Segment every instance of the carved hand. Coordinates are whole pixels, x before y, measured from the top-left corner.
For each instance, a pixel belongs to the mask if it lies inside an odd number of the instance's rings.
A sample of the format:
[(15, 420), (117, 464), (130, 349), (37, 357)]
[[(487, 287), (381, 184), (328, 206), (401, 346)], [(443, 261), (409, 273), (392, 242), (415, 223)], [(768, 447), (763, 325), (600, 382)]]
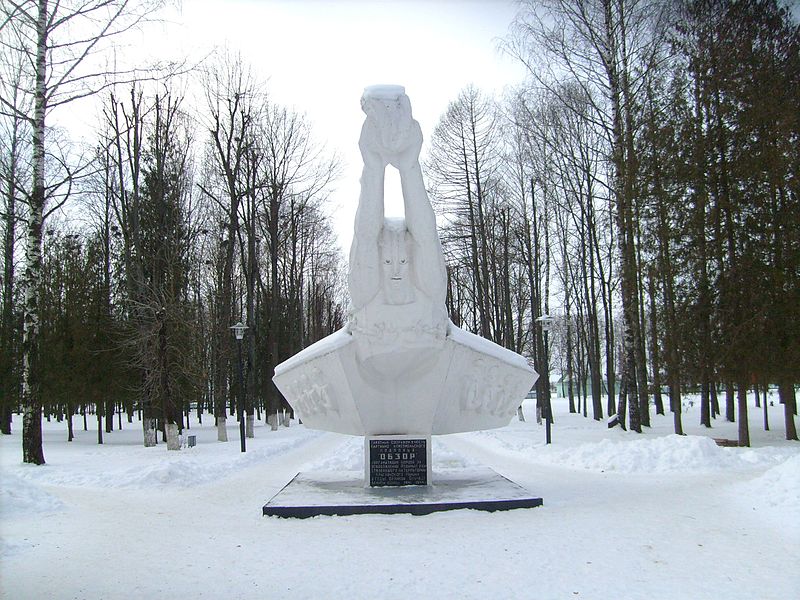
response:
[(388, 163), (381, 151), (379, 140), (379, 132), (373, 120), (368, 117), (363, 124), (359, 141), (359, 146), (362, 156), (364, 162), (365, 168), (374, 169), (382, 172)]
[(389, 158), (389, 163), (396, 167), (400, 171), (401, 175), (406, 171), (410, 169), (418, 163), (423, 138), (419, 124), (416, 120), (412, 120), (411, 124), (403, 141), (402, 146), (396, 149)]

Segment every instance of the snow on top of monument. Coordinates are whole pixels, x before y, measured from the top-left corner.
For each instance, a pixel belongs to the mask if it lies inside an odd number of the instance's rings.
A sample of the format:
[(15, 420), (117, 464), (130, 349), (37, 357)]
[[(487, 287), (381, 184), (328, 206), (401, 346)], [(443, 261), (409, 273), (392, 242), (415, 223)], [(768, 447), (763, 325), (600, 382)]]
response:
[(344, 346), (352, 340), (352, 336), (349, 331), (343, 328), (312, 344), (286, 360), (275, 367), (275, 376), (279, 375), (312, 358), (318, 358), (331, 353)]
[(363, 97), (365, 98), (388, 99), (394, 99), (401, 95), (405, 94), (405, 87), (400, 85), (380, 84), (378, 85), (372, 85), (364, 88)]
[(448, 336), (454, 341), (491, 356), (506, 363), (524, 370), (532, 371), (532, 369), (524, 357), (489, 340), (464, 330), (456, 326), (451, 324)]

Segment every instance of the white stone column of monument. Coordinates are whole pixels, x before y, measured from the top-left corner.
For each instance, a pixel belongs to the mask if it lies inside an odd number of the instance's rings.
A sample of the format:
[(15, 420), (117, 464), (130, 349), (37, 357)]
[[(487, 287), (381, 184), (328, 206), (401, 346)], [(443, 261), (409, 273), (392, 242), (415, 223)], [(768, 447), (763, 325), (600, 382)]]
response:
[(359, 143), (364, 163), (361, 182), (361, 193), (356, 216), (355, 233), (351, 250), (350, 277), (351, 297), (355, 311), (367, 303), (377, 292), (380, 285), (380, 273), (376, 262), (378, 255), (376, 233), (389, 226), (384, 217), (383, 179), (386, 165), (390, 164), (398, 169), (400, 175), (405, 211), (404, 227), (408, 234), (413, 265), (412, 273), (414, 286), (426, 295), (430, 301), (444, 308), (446, 293), (446, 272), (444, 259), (436, 227), (436, 219), (425, 190), (419, 159), (422, 140), (421, 130), (417, 121), (413, 119), (410, 102), (402, 86), (373, 86), (365, 89), (362, 99), (362, 107), (366, 115)]
[(364, 163), (360, 182), (361, 188), (354, 226), (354, 234), (350, 251), (348, 283), (353, 310), (357, 310), (369, 302), (378, 292), (381, 286), (381, 273), (377, 249), (384, 222), (384, 186), (386, 161), (378, 151), (378, 131), (374, 121), (368, 118), (362, 126), (359, 145)]
[(444, 258), (436, 226), (436, 218), (425, 189), (419, 158), (419, 154), (422, 142), (422, 135), (418, 122), (414, 120), (412, 130), (413, 141), (404, 152), (399, 154), (394, 164), (399, 170), (404, 201), (405, 225), (413, 240), (416, 267), (415, 272), (416, 286), (427, 294), (431, 301), (444, 307), (446, 299), (447, 276)]

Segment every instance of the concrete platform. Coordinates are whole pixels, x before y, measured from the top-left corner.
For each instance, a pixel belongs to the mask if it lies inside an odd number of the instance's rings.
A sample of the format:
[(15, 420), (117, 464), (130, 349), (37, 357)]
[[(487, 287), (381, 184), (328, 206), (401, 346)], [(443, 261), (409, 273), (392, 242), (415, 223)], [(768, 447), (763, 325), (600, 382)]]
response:
[(544, 502), (524, 488), (487, 468), (433, 472), (433, 486), (386, 487), (374, 488), (364, 487), (363, 472), (312, 472), (300, 473), (263, 507), (263, 515), (296, 518), (305, 518), (323, 515), (400, 514), (425, 515), (441, 511), (461, 509), (471, 509), (489, 512), (541, 506)]

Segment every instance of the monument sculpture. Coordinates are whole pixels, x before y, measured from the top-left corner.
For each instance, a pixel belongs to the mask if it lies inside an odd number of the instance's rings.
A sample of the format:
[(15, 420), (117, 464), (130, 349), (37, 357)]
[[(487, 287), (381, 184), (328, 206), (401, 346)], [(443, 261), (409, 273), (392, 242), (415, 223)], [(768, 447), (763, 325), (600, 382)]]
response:
[[(413, 117), (409, 99), (402, 86), (373, 86), (365, 89), (360, 103), (366, 116), (359, 143), (364, 164), (350, 256), (349, 285), (351, 309), (347, 326), (276, 366), (274, 381), (307, 427), (366, 437), (367, 481), (370, 485), (431, 484), (430, 436), (506, 426), (538, 376), (522, 356), (459, 328), (448, 319), (445, 304), (447, 275), (434, 215), (424, 185), (419, 159), (422, 137), (418, 122)], [(399, 170), (405, 214), (403, 219), (387, 219), (384, 215), (384, 176), (389, 164)]]

